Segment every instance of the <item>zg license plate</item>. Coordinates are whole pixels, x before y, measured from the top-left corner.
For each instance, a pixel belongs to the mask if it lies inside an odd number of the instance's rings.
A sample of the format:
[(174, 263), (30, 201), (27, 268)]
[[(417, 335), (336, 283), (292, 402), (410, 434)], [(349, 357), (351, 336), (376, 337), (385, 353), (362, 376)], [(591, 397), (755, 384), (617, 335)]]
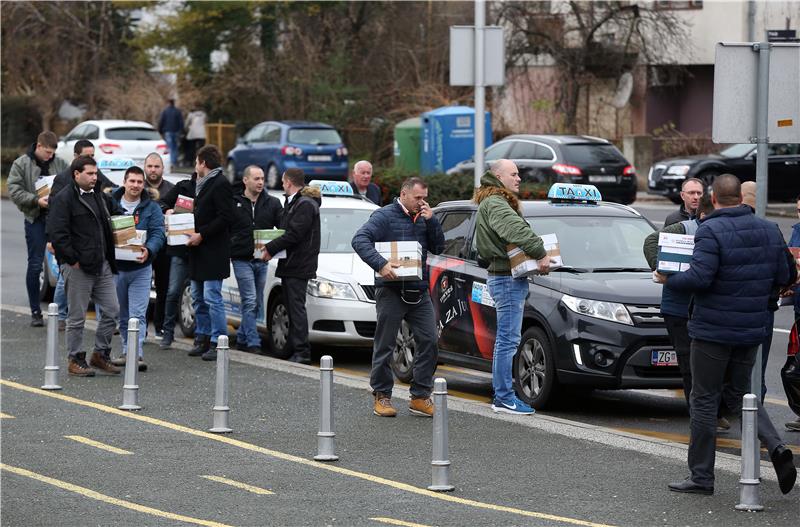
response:
[(589, 183), (611, 183), (616, 182), (616, 176), (612, 175), (589, 175)]
[(307, 158), (309, 162), (328, 162), (332, 160), (332, 157), (328, 155), (308, 155), (308, 158)]
[(674, 350), (653, 350), (651, 353), (651, 366), (678, 366), (677, 354)]

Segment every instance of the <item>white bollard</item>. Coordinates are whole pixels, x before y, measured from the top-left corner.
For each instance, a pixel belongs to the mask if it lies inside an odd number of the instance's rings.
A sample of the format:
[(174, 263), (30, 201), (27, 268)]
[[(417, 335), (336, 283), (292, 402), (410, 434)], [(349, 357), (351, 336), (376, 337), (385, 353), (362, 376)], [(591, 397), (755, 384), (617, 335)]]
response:
[(428, 486), (428, 490), (444, 492), (454, 490), (454, 486), (449, 483), (449, 475), (450, 463), (449, 458), (447, 410), (447, 387), (445, 378), (438, 378), (434, 380), (433, 402), (435, 407), (433, 421), (432, 472), (432, 485)]
[(229, 433), (233, 431), (229, 426), (228, 420), (230, 409), (228, 405), (228, 377), (229, 355), (229, 343), (228, 336), (219, 336), (217, 346), (215, 406), (213, 408), (213, 427), (208, 431), (216, 433)]
[(123, 403), (119, 408), (125, 410), (129, 410), (133, 411), (142, 409), (138, 402), (138, 348), (139, 320), (135, 318), (130, 318), (128, 322), (126, 362), (124, 375), (123, 398)]
[(58, 346), (58, 305), (55, 303), (50, 303), (48, 307), (47, 318), (47, 334), (45, 374), (45, 378), (44, 385), (40, 387), (45, 390), (61, 390), (62, 388), (59, 384), (59, 371), (57, 350)]
[(735, 510), (746, 511), (763, 511), (765, 507), (761, 504), (760, 491), (760, 483), (757, 468), (760, 461), (759, 448), (760, 444), (757, 435), (758, 403), (756, 395), (746, 393), (743, 397), (742, 414), (741, 464), (740, 489), (740, 503), (735, 506)]
[(334, 431), (333, 406), (333, 358), (327, 355), (320, 358), (320, 419), (318, 437), (318, 452), (314, 459), (318, 461), (337, 461), (339, 458), (335, 453), (334, 441), (335, 435)]

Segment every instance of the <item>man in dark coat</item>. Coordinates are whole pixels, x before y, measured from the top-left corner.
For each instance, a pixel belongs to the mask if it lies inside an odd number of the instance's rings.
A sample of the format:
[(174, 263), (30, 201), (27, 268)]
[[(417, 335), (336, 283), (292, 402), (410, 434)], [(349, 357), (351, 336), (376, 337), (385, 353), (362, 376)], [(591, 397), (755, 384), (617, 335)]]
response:
[[(152, 263), (153, 277), (156, 295), (156, 300), (152, 318), (156, 337), (163, 337), (163, 326), (165, 314), (165, 306), (170, 274), (170, 257), (162, 246)], [(163, 178), (164, 167), (163, 160), (160, 154), (154, 152), (147, 155), (144, 162), (145, 182), (148, 189), (155, 190), (154, 199), (158, 200), (172, 189), (174, 185)]]
[(281, 278), (283, 291), (289, 316), (290, 329), (287, 346), (294, 352), (289, 361), (310, 364), (310, 346), (308, 338), (308, 321), (306, 311), (306, 292), (308, 281), (316, 276), (320, 246), (320, 214), (321, 194), (318, 188), (305, 186), (305, 176), (301, 169), (289, 169), (282, 175), (282, 182), (286, 197), (281, 226), (287, 232), (266, 245), (263, 258), (266, 262), (282, 251), (286, 251), (287, 256), (279, 261), (275, 275)]
[[(690, 267), (687, 271), (666, 276), (656, 272), (653, 277), (668, 288), (693, 295), (691, 317), (687, 328), (692, 339), (690, 357), (692, 377), (692, 388), (690, 396), (690, 440), (688, 452), (689, 477), (682, 481), (668, 484), (671, 491), (704, 494), (713, 494), (717, 412), (724, 381), (729, 378), (731, 396), (727, 404), (735, 415), (741, 412), (743, 395), (749, 390), (751, 374), (759, 344), (764, 340), (768, 315), (768, 304), (773, 288), (783, 288), (793, 283), (798, 273), (778, 226), (755, 216), (748, 207), (741, 205), (741, 188), (739, 180), (734, 175), (724, 174), (714, 179), (712, 196), (715, 212), (705, 218), (695, 233), (695, 244)], [(791, 451), (786, 448), (763, 407), (759, 405), (757, 424), (759, 437), (766, 445), (777, 474), (781, 492), (788, 493), (794, 485), (796, 474)]]
[(679, 209), (668, 215), (664, 222), (664, 226), (670, 225), (695, 218), (697, 210), (705, 189), (704, 184), (700, 179), (694, 178), (689, 178), (682, 183), (680, 195), (683, 201)]
[[(175, 100), (170, 98), (166, 107), (162, 112), (159, 119), (158, 128), (159, 133), (163, 136), (169, 149), (171, 166), (172, 168), (177, 167), (178, 163), (179, 143), (179, 137), (184, 128), (184, 120), (181, 112), (175, 105)], [(190, 163), (194, 160), (185, 160)]]
[(355, 163), (353, 170), (352, 179), (355, 191), (363, 197), (379, 206), (382, 205), (382, 194), (379, 186), (371, 182), (373, 170), (371, 163), (365, 160), (362, 160)]
[[(222, 281), (230, 275), (230, 227), (234, 222), (232, 187), (221, 170), (221, 153), (215, 145), (206, 145), (198, 151), (195, 168), (197, 173), (196, 192), (194, 203), (194, 233), (189, 240), (189, 264), (193, 301), (196, 306), (195, 317), (197, 327), (196, 332), (203, 337), (202, 344), (188, 353), (192, 356), (202, 355), (203, 360), (216, 361), (216, 349), (219, 336), (227, 335), (227, 324), (221, 291)], [(201, 297), (205, 305), (199, 302)]]

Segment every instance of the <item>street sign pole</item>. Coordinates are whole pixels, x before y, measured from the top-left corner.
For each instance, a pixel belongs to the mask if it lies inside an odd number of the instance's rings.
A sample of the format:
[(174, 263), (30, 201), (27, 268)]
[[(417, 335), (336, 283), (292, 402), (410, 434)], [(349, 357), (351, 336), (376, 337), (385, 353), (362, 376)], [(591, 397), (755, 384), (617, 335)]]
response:
[(485, 12), (485, 0), (475, 0), (475, 45), (474, 49), (475, 65), (474, 88), (475, 106), (474, 131), (474, 157), (475, 161), (474, 168), (474, 185), (477, 189), (480, 185), (480, 180), (484, 170), (485, 128), (485, 112), (484, 108), (485, 98), (484, 76), (485, 58), (484, 40)]

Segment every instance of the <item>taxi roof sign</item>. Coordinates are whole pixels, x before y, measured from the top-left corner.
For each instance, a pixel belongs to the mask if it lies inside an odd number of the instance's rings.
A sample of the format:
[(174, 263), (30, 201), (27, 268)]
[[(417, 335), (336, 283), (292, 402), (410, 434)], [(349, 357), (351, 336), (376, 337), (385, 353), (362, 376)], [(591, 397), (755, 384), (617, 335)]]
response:
[(319, 188), (320, 192), (324, 195), (333, 196), (352, 196), (354, 195), (352, 187), (348, 182), (336, 181), (313, 180), (307, 185)]
[(135, 163), (132, 159), (126, 158), (102, 158), (97, 161), (97, 168), (100, 170), (125, 170), (130, 167), (135, 165)]
[(603, 199), (598, 189), (592, 185), (587, 185), (563, 183), (554, 183), (548, 191), (548, 199), (555, 201), (560, 201), (564, 202), (568, 201), (577, 202), (596, 202)]

